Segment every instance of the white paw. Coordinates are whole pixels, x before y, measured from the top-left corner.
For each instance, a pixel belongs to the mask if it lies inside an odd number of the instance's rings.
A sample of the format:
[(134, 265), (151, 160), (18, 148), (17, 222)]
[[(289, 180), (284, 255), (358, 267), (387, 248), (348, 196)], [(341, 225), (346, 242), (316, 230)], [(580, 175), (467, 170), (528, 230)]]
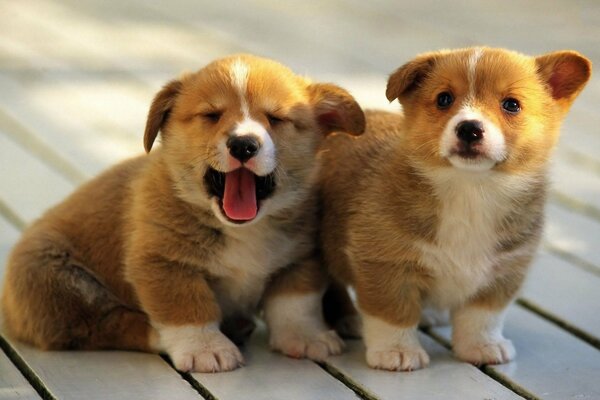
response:
[(244, 360), (240, 351), (218, 328), (216, 324), (202, 326), (164, 327), (160, 329), (162, 347), (169, 355), (175, 367), (179, 370), (185, 372), (220, 372), (233, 370), (243, 365)]
[(506, 363), (514, 359), (516, 352), (514, 347), (511, 341), (506, 339), (502, 339), (500, 340), (481, 343), (463, 344), (454, 345), (454, 351), (457, 357), (462, 360), (476, 365), (489, 364), (501, 364)]
[(367, 349), (366, 357), (368, 365), (373, 368), (394, 371), (414, 371), (426, 367), (429, 363), (429, 357), (423, 348), (419, 347), (413, 348), (397, 348), (393, 347), (388, 349), (379, 349), (375, 350)]
[(354, 314), (352, 315), (346, 315), (336, 321), (335, 325), (335, 329), (338, 334), (342, 337), (347, 338), (355, 338), (357, 339), (362, 337), (362, 321), (359, 314)]
[(279, 330), (271, 332), (270, 343), (271, 348), (293, 358), (308, 358), (317, 361), (324, 361), (328, 356), (340, 354), (344, 347), (344, 342), (334, 330), (306, 331), (300, 329), (284, 328)]

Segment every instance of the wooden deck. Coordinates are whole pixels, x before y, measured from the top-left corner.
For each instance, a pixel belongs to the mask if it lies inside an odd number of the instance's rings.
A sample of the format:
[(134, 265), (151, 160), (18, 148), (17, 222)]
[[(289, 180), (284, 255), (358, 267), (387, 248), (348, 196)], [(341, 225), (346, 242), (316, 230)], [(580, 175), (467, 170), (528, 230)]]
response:
[[(181, 71), (199, 68), (214, 58), (236, 52), (250, 52), (279, 59), (300, 73), (348, 87), (366, 107), (390, 107), (383, 96), (387, 74), (419, 52), (441, 48), (483, 44), (506, 47), (533, 54), (564, 48), (580, 50), (600, 66), (600, 3), (594, 0), (504, 1), (494, 7), (475, 1), (439, 2), (435, 1), (325, 0), (287, 3), (272, 0), (227, 2), (62, 0), (58, 1), (0, 0), (0, 243), (0, 278), (6, 256), (23, 227), (85, 180), (119, 160), (142, 152), (142, 131), (149, 102), (161, 85)], [(370, 370), (365, 366), (362, 343), (352, 341), (346, 354), (331, 358), (323, 365), (286, 358), (268, 351), (264, 332), (257, 333), (244, 351), (248, 366), (228, 374), (179, 374), (159, 356), (124, 352), (41, 352), (0, 336), (0, 399), (23, 399), (335, 399), (600, 399), (600, 112), (600, 78), (593, 78), (568, 117), (555, 159), (554, 186), (548, 210), (549, 220), (545, 242), (522, 296), (509, 312), (506, 331), (518, 350), (517, 360), (507, 365), (478, 368), (455, 360), (447, 348), (448, 328), (424, 332), (421, 337), (432, 359), (430, 368), (412, 373), (394, 373)]]

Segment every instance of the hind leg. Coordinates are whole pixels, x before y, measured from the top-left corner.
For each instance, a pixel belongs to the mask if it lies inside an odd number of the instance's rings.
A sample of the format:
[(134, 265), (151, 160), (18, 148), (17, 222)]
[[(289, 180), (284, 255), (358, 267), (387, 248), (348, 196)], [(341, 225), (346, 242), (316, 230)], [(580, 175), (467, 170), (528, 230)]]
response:
[(6, 331), (15, 338), (44, 349), (117, 349), (153, 351), (152, 342), (153, 331), (145, 314), (140, 311), (127, 308), (88, 270), (75, 258), (67, 243), (57, 235), (28, 233), (14, 249), (7, 266), (2, 302)]

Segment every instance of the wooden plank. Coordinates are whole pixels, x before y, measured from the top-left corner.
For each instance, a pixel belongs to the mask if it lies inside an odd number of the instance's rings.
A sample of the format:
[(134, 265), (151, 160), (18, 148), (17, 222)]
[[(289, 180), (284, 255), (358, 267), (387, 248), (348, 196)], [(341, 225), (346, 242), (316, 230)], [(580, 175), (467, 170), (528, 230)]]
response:
[(0, 186), (2, 190), (0, 197), (6, 203), (25, 221), (29, 223), (39, 216), (48, 207), (59, 202), (72, 191), (73, 185), (61, 176), (51, 170), (39, 160), (32, 156), (25, 150), (6, 137), (0, 129), (0, 171)]
[[(14, 17), (12, 21), (8, 21), (4, 29), (9, 37), (15, 37), (36, 47), (43, 54), (54, 54), (76, 66), (84, 69), (129, 72), (137, 73), (142, 81), (159, 77), (171, 77), (182, 69), (209, 62), (214, 58), (227, 53), (242, 52), (244, 49), (236, 45), (235, 37), (224, 37), (205, 29), (195, 31), (175, 20), (153, 10), (144, 4), (120, 3), (113, 6), (102, 2), (83, 2), (67, 1), (58, 3), (50, 1), (39, 1), (34, 4), (7, 4), (6, 11), (12, 13)], [(50, 43), (36, 43), (35, 36), (27, 33), (32, 30), (54, 38)], [(52, 45), (60, 46), (57, 50)], [(129, 19), (132, 14), (135, 18)]]
[(262, 324), (260, 328), (254, 333), (249, 342), (242, 350), (247, 364), (242, 368), (228, 373), (218, 374), (207, 374), (193, 373), (193, 377), (198, 381), (220, 400), (237, 400), (250, 399), (254, 400), (287, 399), (356, 399), (356, 395), (352, 391), (329, 375), (312, 361), (291, 359), (269, 350), (267, 342), (267, 333)]
[[(563, 124), (561, 140), (559, 146), (574, 150), (595, 160), (600, 162), (600, 155), (598, 151), (600, 147), (600, 138), (597, 134), (597, 128), (600, 124), (600, 118), (595, 111), (591, 110), (589, 105), (576, 101)], [(592, 83), (599, 79), (597, 78), (592, 78)]]
[[(503, 379), (525, 388), (540, 397), (548, 400), (581, 399), (593, 399), (600, 398), (600, 354), (598, 350), (532, 313), (517, 306), (512, 306), (508, 313), (504, 332), (506, 337), (512, 340), (517, 351), (516, 359), (510, 363), (502, 365), (485, 367)], [(449, 340), (451, 328), (436, 328), (435, 332)]]
[(50, 393), (59, 399), (88, 399), (92, 400), (141, 398), (146, 399), (176, 399), (187, 400), (200, 398), (198, 393), (158, 356), (144, 353), (109, 351), (90, 352), (76, 351), (53, 352), (41, 351), (20, 343), (10, 342), (18, 354), (45, 385)]
[[(600, 171), (595, 171), (595, 166), (587, 165), (583, 162), (576, 165), (572, 159), (575, 156), (569, 156), (568, 152), (562, 152), (558, 151), (557, 159), (553, 166), (551, 173), (552, 186), (553, 190), (561, 196), (566, 196), (566, 202), (565, 206), (572, 207), (576, 210), (580, 206), (590, 207), (600, 211)], [(574, 200), (576, 204), (568, 205), (569, 200)]]
[[(97, 93), (104, 93), (115, 87), (107, 85), (95, 91), (91, 84), (85, 85), (74, 81), (69, 83), (50, 83), (52, 79), (30, 82), (27, 86), (12, 77), (0, 74), (0, 90), (7, 94), (0, 99), (0, 128), (9, 129), (16, 123), (22, 127), (23, 133), (15, 139), (23, 141), (28, 137), (32, 137), (54, 152), (61, 158), (77, 165), (85, 176), (94, 176), (109, 165), (143, 151), (142, 140), (147, 105), (142, 105), (142, 102), (120, 102), (117, 108), (93, 100)], [(138, 120), (137, 134), (121, 127), (130, 123), (131, 115), (135, 115)], [(128, 114), (118, 123), (112, 121), (102, 115), (113, 113)], [(151, 95), (147, 100), (149, 105)]]
[(431, 399), (515, 399), (522, 398), (492, 379), (470, 364), (460, 362), (453, 358), (450, 352), (425, 335), (421, 335), (421, 342), (431, 358), (431, 364), (426, 369), (410, 372), (393, 372), (370, 369), (366, 364), (363, 344), (357, 340), (348, 341), (348, 351), (340, 356), (328, 358), (327, 363), (345, 375), (367, 392), (382, 399), (397, 399), (401, 398), (430, 400)]
[[(39, 399), (40, 397), (33, 388), (27, 381), (21, 373), (4, 353), (0, 349), (0, 399)], [(6, 257), (10, 248), (19, 235), (19, 231), (0, 216), (0, 289), (2, 285), (3, 272), (6, 264)]]
[(522, 296), (526, 301), (553, 315), (559, 320), (579, 329), (600, 340), (600, 315), (599, 311), (600, 299), (600, 276), (583, 270), (555, 256), (542, 252), (533, 264), (526, 283)]
[(5, 354), (0, 351), (0, 399), (40, 399), (40, 397), (19, 371), (12, 363)]
[(600, 238), (600, 222), (587, 218), (580, 214), (555, 205), (550, 203), (547, 208), (548, 220), (545, 235), (546, 240), (552, 247), (580, 258), (592, 268), (600, 273), (600, 246), (597, 245), (597, 238)]

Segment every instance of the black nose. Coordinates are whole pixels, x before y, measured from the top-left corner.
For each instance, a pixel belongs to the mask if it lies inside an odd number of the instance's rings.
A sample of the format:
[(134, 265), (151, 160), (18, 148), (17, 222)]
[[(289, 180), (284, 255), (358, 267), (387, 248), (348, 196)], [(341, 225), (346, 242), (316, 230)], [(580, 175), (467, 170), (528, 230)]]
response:
[(483, 125), (480, 121), (476, 120), (466, 120), (459, 123), (456, 127), (456, 132), (459, 139), (467, 144), (471, 144), (475, 142), (480, 141), (483, 137), (484, 130)]
[(232, 157), (233, 157), (240, 161), (240, 162), (244, 162), (255, 156), (258, 152), (260, 148), (260, 145), (257, 139), (252, 136), (246, 135), (244, 136), (233, 136), (228, 139), (226, 144)]

